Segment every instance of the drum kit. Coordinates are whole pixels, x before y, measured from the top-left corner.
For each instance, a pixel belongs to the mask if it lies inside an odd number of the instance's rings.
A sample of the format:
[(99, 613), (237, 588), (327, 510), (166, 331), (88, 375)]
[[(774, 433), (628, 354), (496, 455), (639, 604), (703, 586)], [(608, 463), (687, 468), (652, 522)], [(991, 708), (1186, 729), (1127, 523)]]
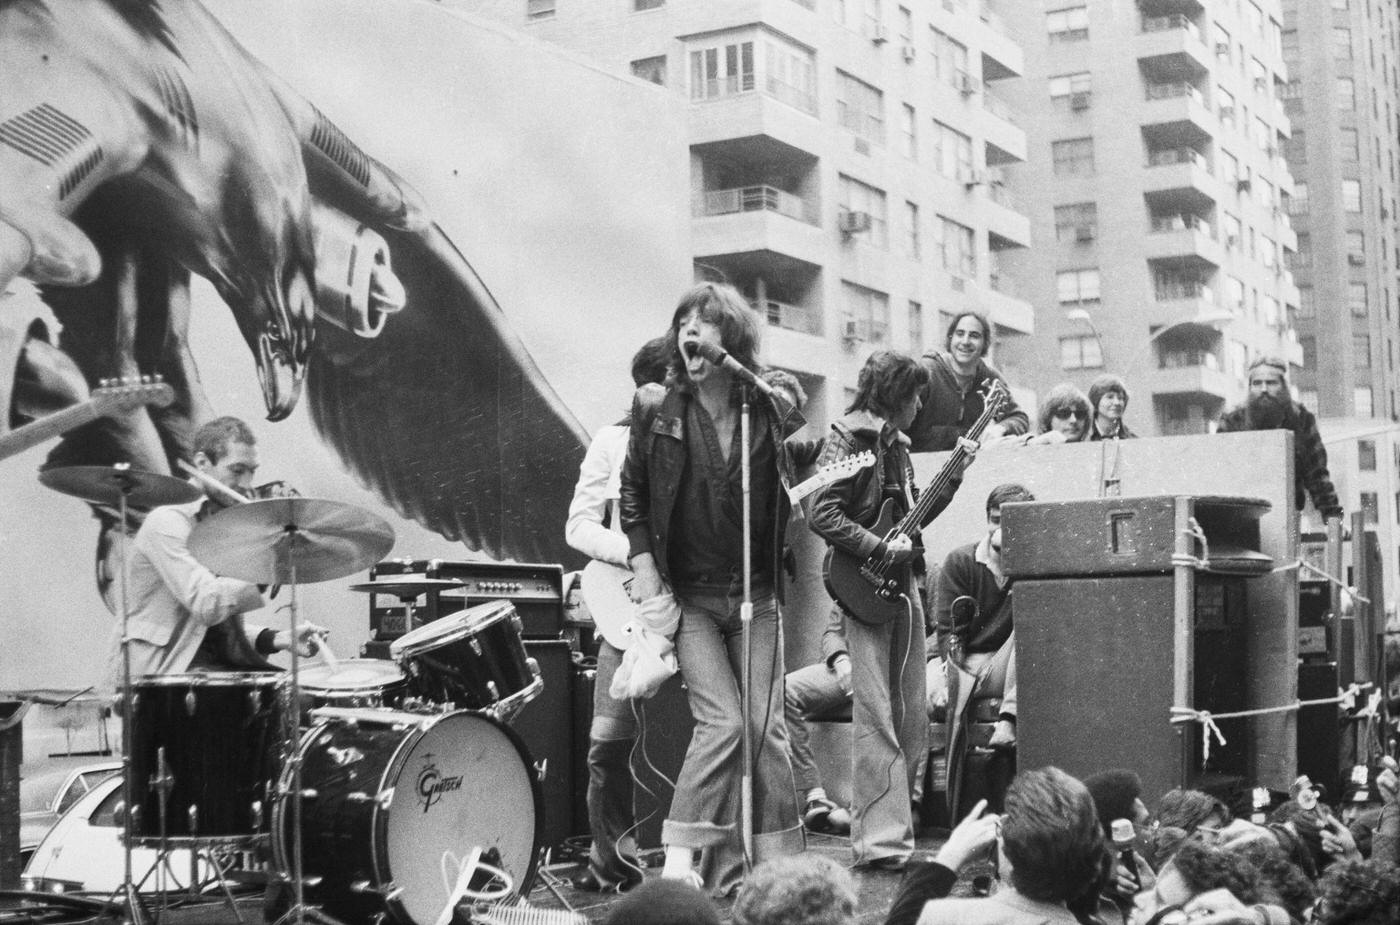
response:
[[(287, 673), (204, 672), (132, 678), (128, 648), (126, 531), (119, 530), (119, 604), (122, 627), (123, 807), (124, 883), (112, 902), (131, 925), (146, 925), (151, 916), (132, 868), (132, 845), (158, 849), (157, 893), (172, 847), (190, 850), (192, 872), (199, 859), (211, 863), (236, 914), (223, 874), (229, 856), (270, 856), (272, 877), (290, 887), (290, 906), (278, 923), (394, 920), (399, 925), (447, 925), (460, 902), (509, 904), (526, 896), (537, 872), (543, 821), (539, 776), (526, 747), (506, 722), (543, 688), (539, 668), (526, 654), (514, 606), (504, 601), (478, 605), (414, 629), (391, 645), (392, 659), (337, 659), (321, 639), (325, 664), (304, 668), (294, 644)], [(289, 589), (290, 639), (298, 635), (297, 585), (344, 578), (386, 557), (395, 539), (390, 524), (368, 511), (336, 501), (279, 496), (229, 506), (197, 523), (189, 538), (190, 554), (216, 574)], [(119, 509), (124, 524), (129, 509), (188, 503), (203, 495), (190, 481), (120, 466), (51, 468), (40, 481), (59, 492)], [(426, 591), (460, 586), (454, 581), (398, 577), (352, 586), (355, 591), (395, 594), (406, 602), (412, 627), (412, 600)]]

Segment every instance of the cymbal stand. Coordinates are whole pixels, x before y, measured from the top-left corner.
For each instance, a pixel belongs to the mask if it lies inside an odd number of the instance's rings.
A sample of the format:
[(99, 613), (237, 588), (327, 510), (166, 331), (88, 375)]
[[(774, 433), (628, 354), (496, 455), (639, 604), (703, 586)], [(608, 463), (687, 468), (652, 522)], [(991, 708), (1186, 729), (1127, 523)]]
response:
[(275, 925), (304, 925), (307, 921), (326, 925), (341, 925), (337, 920), (305, 901), (305, 881), (303, 865), (302, 789), (302, 765), (297, 732), (300, 698), (300, 659), (298, 634), (298, 587), (295, 552), (300, 531), (294, 523), (284, 527), (289, 596), (288, 606), (289, 616), (290, 667), (287, 693), (290, 703), (284, 714), (284, 738), (287, 744), (287, 761), (291, 772), (289, 792), (282, 795), (289, 801), (292, 835), (289, 877), (292, 884), (293, 898), (291, 907), (279, 917)]
[[(123, 881), (108, 902), (114, 905), (119, 894), (124, 912), (123, 922), (129, 925), (148, 925), (151, 921), (133, 876), (132, 814), (134, 810), (134, 790), (131, 772), (133, 705), (129, 621), (128, 582), (129, 566), (127, 546), (128, 498), (133, 486), (132, 482), (122, 479), (119, 484), (119, 505), (120, 519), (118, 533), (119, 557), (119, 594), (121, 626), (122, 694), (122, 803)], [(128, 464), (119, 464), (117, 468), (129, 468)]]

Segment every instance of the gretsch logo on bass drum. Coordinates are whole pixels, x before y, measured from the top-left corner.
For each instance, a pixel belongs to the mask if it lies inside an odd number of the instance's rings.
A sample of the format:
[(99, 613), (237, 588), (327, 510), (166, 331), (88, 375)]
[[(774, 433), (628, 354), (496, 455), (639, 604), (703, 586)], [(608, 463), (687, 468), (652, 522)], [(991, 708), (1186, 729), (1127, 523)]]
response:
[(443, 776), (430, 755), (424, 756), (424, 764), (417, 777), (417, 791), (425, 813), (442, 798), (444, 793), (460, 790), (464, 779), (462, 775)]

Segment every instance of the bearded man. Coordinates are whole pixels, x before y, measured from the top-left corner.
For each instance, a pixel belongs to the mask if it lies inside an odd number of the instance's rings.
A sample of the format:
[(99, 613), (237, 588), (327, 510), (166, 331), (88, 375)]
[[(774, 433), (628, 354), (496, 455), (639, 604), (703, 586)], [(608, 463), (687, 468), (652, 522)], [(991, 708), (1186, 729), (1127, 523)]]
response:
[(1341, 519), (1342, 509), (1327, 467), (1327, 454), (1313, 414), (1291, 397), (1286, 381), (1287, 363), (1275, 356), (1262, 356), (1253, 362), (1248, 370), (1249, 396), (1244, 404), (1225, 413), (1220, 420), (1217, 433), (1278, 429), (1288, 429), (1294, 433), (1296, 505), (1300, 511), (1305, 505), (1305, 489), (1323, 520)]

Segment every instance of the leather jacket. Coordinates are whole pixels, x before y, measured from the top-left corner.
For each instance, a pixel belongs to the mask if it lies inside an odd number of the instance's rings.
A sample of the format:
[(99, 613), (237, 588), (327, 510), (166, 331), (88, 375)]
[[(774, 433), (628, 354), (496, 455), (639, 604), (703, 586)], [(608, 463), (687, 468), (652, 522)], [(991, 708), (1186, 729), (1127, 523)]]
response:
[[(663, 581), (670, 585), (668, 552), (676, 499), (686, 462), (684, 423), (686, 396), (674, 385), (662, 388), (651, 384), (636, 390), (632, 410), (633, 425), (623, 467), (619, 504), (621, 525), (629, 540), (629, 558), (651, 551)], [(795, 441), (787, 439), (806, 423), (801, 414), (788, 403), (759, 396), (752, 404), (754, 426), (768, 426), (775, 448), (782, 488), (792, 485), (795, 468), (813, 462), (820, 450), (821, 441)], [(766, 566), (773, 574), (779, 601), (783, 600), (782, 565), (785, 532), (791, 508), (785, 489), (777, 491), (768, 503), (773, 504), (773, 546), (771, 560)], [(765, 567), (755, 564), (755, 572)]]
[[(860, 559), (870, 556), (885, 538), (871, 531), (883, 502), (887, 473), (900, 472), (900, 485), (913, 485), (913, 471), (909, 456), (908, 439), (885, 420), (868, 411), (849, 412), (833, 424), (820, 459), (822, 465), (868, 450), (875, 453), (876, 464), (815, 492), (809, 503), (810, 527), (830, 544)], [(960, 472), (949, 484), (942, 497), (936, 499), (922, 526), (926, 526), (948, 505), (961, 482)]]

